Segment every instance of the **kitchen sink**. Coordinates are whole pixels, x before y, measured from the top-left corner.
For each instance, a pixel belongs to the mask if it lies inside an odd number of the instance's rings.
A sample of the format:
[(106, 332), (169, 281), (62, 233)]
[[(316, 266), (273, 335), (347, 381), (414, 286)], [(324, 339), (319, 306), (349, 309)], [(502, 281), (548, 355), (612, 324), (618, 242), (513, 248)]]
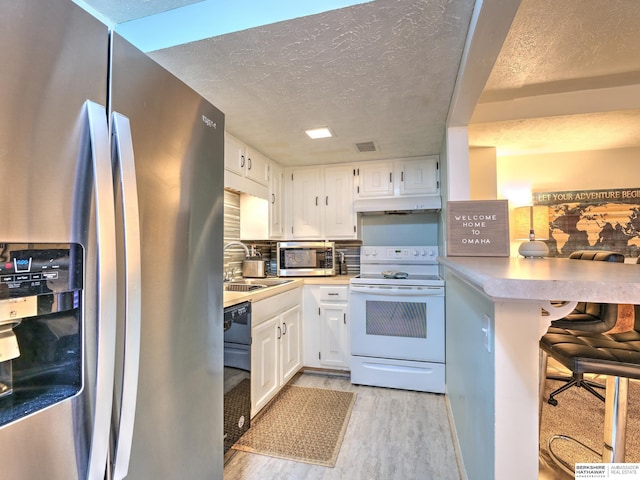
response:
[(252, 285), (273, 286), (285, 284), (294, 281), (290, 279), (274, 278), (242, 278), (244, 279), (235, 280), (231, 283), (245, 284)]
[(251, 284), (235, 282), (230, 282), (228, 283), (224, 283), (224, 291), (246, 292), (258, 289), (265, 288), (265, 285)]
[(244, 278), (224, 283), (224, 289), (228, 291), (245, 292), (268, 287), (282, 285), (294, 281), (290, 279), (272, 278)]

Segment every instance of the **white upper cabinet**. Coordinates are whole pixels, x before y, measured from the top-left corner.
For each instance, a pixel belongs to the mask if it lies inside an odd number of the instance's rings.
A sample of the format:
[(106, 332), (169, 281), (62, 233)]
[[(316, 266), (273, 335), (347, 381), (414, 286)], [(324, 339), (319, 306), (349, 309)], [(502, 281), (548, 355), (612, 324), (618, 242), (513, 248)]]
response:
[(405, 158), (380, 162), (376, 161), (356, 164), (357, 185), (356, 192), (356, 198), (375, 198), (401, 196), (411, 196), (435, 194), (439, 193), (438, 156), (429, 156)]
[(355, 238), (356, 234), (356, 223), (357, 219), (353, 206), (354, 180), (353, 167), (352, 165), (341, 166), (324, 167), (324, 184), (325, 188), (324, 211), (324, 237), (329, 239), (348, 238)]
[(397, 161), (396, 168), (396, 176), (399, 177), (399, 195), (411, 195), (434, 194), (439, 193), (439, 188), (437, 171), (438, 167), (438, 156), (431, 156), (414, 159), (402, 159)]
[(225, 132), (225, 150), (224, 159), (225, 171), (224, 186), (228, 188), (266, 199), (268, 198), (269, 191), (268, 187), (269, 183), (269, 178), (270, 162), (268, 158), (249, 147), (239, 140)]
[(245, 145), (235, 138), (225, 132), (224, 153), (224, 165), (226, 170), (239, 175), (244, 176), (246, 164)]
[(291, 197), (287, 203), (291, 206), (291, 229), (287, 232), (292, 238), (297, 239), (305, 238), (308, 239), (321, 238), (323, 229), (322, 220), (322, 198), (324, 190), (321, 180), (321, 174), (322, 170), (319, 168), (302, 168), (292, 170), (290, 175), (287, 176), (291, 183)]
[(357, 220), (353, 207), (354, 172), (352, 165), (339, 165), (328, 167), (302, 167), (288, 170), (285, 179), (290, 185), (291, 196), (288, 201), (286, 236), (293, 239), (323, 239), (356, 238), (357, 233), (356, 224)]
[(273, 239), (280, 239), (284, 237), (284, 203), (283, 199), (284, 187), (284, 171), (282, 167), (274, 162), (272, 162), (271, 167), (269, 189), (269, 237)]
[(270, 162), (268, 158), (259, 152), (247, 146), (245, 150), (246, 160), (245, 164), (246, 166), (245, 173), (246, 177), (262, 185), (267, 186), (269, 185), (269, 174)]
[(357, 196), (362, 197), (371, 197), (390, 196), (394, 195), (394, 184), (393, 180), (394, 168), (394, 163), (391, 161), (386, 161), (382, 162), (369, 162), (356, 165), (359, 181), (357, 191)]

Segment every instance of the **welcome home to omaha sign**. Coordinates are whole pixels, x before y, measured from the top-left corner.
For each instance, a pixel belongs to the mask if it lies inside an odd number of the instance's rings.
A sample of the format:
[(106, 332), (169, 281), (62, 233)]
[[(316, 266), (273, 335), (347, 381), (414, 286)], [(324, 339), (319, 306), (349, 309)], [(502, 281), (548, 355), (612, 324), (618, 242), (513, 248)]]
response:
[(509, 256), (509, 233), (508, 200), (488, 200), (486, 201), (448, 201), (447, 206), (447, 256)]

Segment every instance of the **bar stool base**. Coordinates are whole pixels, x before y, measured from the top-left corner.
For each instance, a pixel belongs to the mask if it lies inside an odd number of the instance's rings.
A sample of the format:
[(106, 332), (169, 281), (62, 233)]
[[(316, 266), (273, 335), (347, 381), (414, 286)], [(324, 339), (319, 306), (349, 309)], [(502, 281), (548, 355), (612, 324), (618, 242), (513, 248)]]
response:
[(547, 450), (552, 461), (565, 472), (575, 478), (575, 472), (571, 465), (559, 457), (557, 453), (553, 451), (553, 442), (560, 440), (570, 442), (575, 444), (582, 448), (583, 448), (594, 454), (597, 458), (602, 458), (602, 454), (592, 449), (588, 446), (574, 438), (566, 435), (558, 434), (549, 437), (547, 444)]

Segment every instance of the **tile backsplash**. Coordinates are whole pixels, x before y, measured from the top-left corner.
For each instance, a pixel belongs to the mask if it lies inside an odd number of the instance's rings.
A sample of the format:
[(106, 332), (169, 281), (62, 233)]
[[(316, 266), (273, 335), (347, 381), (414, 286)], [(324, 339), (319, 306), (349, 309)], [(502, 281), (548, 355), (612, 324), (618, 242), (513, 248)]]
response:
[[(224, 195), (224, 244), (235, 241), (240, 241), (240, 194), (225, 190)], [(360, 247), (363, 241), (357, 240), (334, 240), (336, 249), (336, 262), (340, 257), (340, 252), (345, 254), (348, 274), (358, 274), (360, 270)], [(276, 269), (277, 241), (267, 240), (242, 240), (249, 247), (254, 245), (267, 262), (267, 271), (269, 275), (276, 275)], [(237, 246), (232, 246), (224, 251), (224, 271), (234, 271), (234, 277), (240, 277), (242, 273), (242, 263), (245, 256), (244, 248)]]

